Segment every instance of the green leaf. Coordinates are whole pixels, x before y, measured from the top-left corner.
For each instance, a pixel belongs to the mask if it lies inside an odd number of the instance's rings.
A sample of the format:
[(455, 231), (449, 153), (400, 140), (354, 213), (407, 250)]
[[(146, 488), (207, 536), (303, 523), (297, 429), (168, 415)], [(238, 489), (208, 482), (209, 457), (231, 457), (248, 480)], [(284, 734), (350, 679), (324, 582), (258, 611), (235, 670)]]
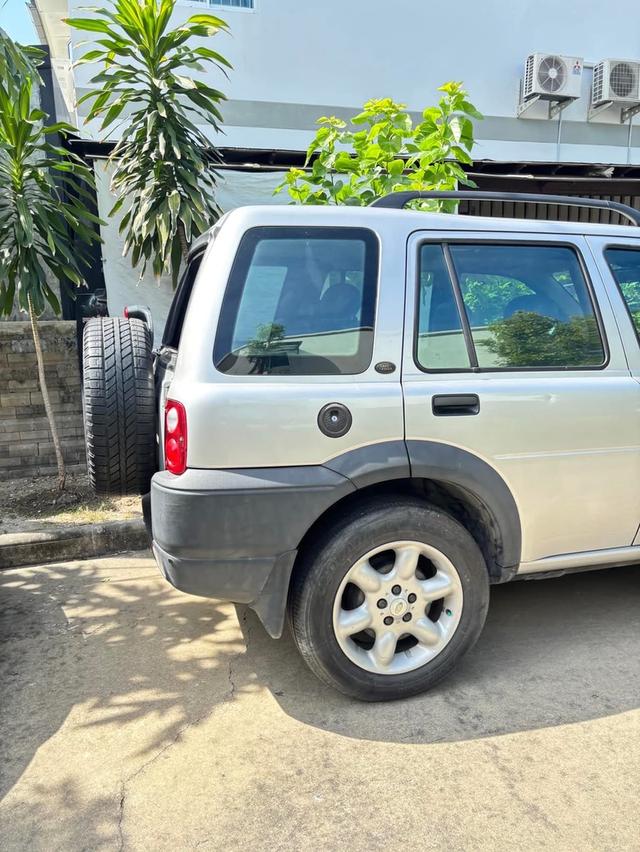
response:
[(483, 114), (476, 109), (469, 101), (463, 100), (460, 105), (460, 111), (465, 113), (478, 120), (482, 120), (484, 118)]
[(74, 63), (78, 65), (86, 63), (91, 62), (99, 58), (104, 57), (105, 51), (101, 49), (95, 49), (84, 54)]
[(70, 27), (83, 31), (104, 33), (116, 38), (115, 34), (105, 21), (93, 18), (67, 18), (62, 20)]
[(125, 101), (113, 103), (107, 111), (101, 125), (101, 130), (103, 130), (112, 124), (120, 115), (126, 105)]
[(219, 64), (231, 69), (232, 67), (231, 63), (219, 53), (208, 48), (204, 47), (195, 48), (194, 53), (205, 58), (210, 59)]
[(180, 195), (178, 190), (173, 190), (168, 198), (168, 202), (169, 206), (172, 216), (172, 220), (175, 227), (176, 218), (179, 211), (181, 202)]
[(198, 24), (202, 24), (217, 29), (228, 29), (226, 22), (215, 16), (208, 14), (198, 14), (190, 17), (186, 23), (189, 24), (193, 23)]

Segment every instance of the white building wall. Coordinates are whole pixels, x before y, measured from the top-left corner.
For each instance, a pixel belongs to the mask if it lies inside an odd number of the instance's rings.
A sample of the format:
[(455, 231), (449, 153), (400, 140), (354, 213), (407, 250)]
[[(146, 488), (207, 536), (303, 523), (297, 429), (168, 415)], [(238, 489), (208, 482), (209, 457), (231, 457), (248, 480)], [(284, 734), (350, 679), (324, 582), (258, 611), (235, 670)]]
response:
[[(479, 159), (614, 163), (640, 162), (640, 131), (634, 132), (630, 154), (627, 149), (627, 128), (620, 125), (619, 110), (611, 110), (594, 122), (586, 122), (592, 70), (584, 69), (582, 98), (563, 113), (561, 146), (557, 145), (557, 120), (515, 118), (518, 87), (525, 57), (536, 50), (583, 57), (588, 64), (604, 58), (640, 59), (640, 4), (635, 0), (617, 0), (615, 7), (589, 0), (459, 0), (455, 3), (436, 3), (431, 0), (321, 0), (255, 0), (255, 10), (223, 8), (199, 2), (185, 2), (177, 7), (176, 23), (205, 8), (225, 18), (232, 33), (215, 37), (215, 46), (235, 65), (228, 81), (218, 72), (211, 77), (227, 95), (225, 135), (215, 139), (219, 146), (303, 150), (311, 137), (315, 119), (325, 113), (353, 114), (368, 98), (390, 96), (417, 111), (435, 101), (437, 86), (449, 79), (463, 80), (473, 101), (487, 118), (477, 126), (479, 142), (475, 155)], [(86, 92), (91, 66), (76, 69), (76, 94)], [(79, 56), (86, 34), (73, 32), (72, 53)], [(70, 0), (70, 14), (78, 15), (86, 0)], [(542, 106), (530, 115), (545, 114)]]
[[(150, 265), (141, 278), (140, 268), (132, 269), (130, 258), (123, 256), (124, 240), (118, 228), (125, 209), (111, 218), (107, 216), (116, 199), (109, 188), (113, 167), (105, 160), (96, 160), (94, 164), (98, 209), (104, 223), (100, 230), (104, 242), (102, 247), (103, 265), (109, 312), (113, 316), (121, 316), (125, 305), (140, 304), (150, 306), (154, 321), (156, 346), (161, 340), (166, 319), (173, 295), (171, 276), (154, 277)], [(273, 197), (273, 191), (282, 179), (282, 174), (277, 172), (244, 172), (225, 169), (219, 171), (216, 200), (223, 212), (242, 205), (288, 203), (287, 193)]]

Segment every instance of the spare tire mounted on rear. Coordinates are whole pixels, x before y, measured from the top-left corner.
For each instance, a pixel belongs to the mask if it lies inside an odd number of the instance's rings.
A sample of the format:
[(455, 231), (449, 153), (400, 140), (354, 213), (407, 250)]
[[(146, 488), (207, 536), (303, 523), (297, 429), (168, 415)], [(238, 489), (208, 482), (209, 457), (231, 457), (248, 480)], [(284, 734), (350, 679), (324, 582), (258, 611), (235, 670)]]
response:
[(91, 484), (97, 494), (143, 494), (149, 490), (151, 477), (157, 468), (155, 396), (152, 365), (151, 336), (145, 323), (139, 319), (104, 317), (90, 320), (85, 326), (83, 338), (83, 406), (88, 472)]

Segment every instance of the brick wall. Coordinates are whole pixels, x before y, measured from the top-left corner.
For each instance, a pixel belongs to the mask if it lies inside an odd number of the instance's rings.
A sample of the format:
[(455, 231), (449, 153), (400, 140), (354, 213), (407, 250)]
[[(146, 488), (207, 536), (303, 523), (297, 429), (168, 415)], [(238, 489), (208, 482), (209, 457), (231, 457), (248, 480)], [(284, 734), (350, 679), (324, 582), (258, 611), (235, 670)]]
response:
[[(52, 441), (39, 387), (35, 351), (29, 321), (0, 322), (0, 477), (15, 477), (55, 473), (57, 469)], [(55, 321), (42, 321), (40, 325), (45, 370), (52, 404), (68, 469), (72, 471), (85, 470), (85, 456), (81, 398), (81, 387), (78, 363), (75, 322)]]

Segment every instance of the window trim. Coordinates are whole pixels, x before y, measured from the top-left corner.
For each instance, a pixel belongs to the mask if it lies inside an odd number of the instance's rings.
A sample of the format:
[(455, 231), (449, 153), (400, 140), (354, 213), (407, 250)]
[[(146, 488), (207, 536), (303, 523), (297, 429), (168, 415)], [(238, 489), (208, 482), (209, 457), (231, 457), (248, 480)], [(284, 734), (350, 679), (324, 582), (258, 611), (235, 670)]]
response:
[[(412, 353), (414, 364), (423, 374), (435, 374), (523, 373), (552, 372), (562, 373), (604, 371), (610, 363), (610, 351), (605, 328), (593, 284), (582, 252), (577, 244), (569, 241), (552, 241), (541, 239), (532, 240), (488, 238), (440, 237), (430, 236), (419, 240), (415, 245), (416, 257), (414, 291), (414, 321)], [(442, 245), (445, 258), (449, 255), (454, 273), (451, 282), (463, 332), (465, 325), (470, 329), (467, 312), (455, 267), (449, 252), (444, 247), (450, 245), (481, 245), (540, 246), (550, 248), (558, 247), (567, 248), (574, 252), (585, 281), (587, 292), (596, 322), (603, 349), (604, 361), (598, 366), (577, 366), (489, 367), (472, 366), (464, 368), (427, 368), (421, 365), (418, 359), (419, 308), (420, 292), (420, 252), (423, 245), (436, 243)], [(476, 344), (471, 340), (477, 365)], [(465, 309), (461, 314), (460, 302)]]
[(640, 246), (636, 247), (619, 244), (606, 244), (602, 250), (602, 256), (608, 271), (619, 294), (630, 321), (632, 328), (640, 345), (640, 328), (637, 328), (629, 305), (625, 297), (620, 284), (615, 275), (607, 258), (607, 251), (611, 250), (615, 250), (637, 252), (640, 256)]
[[(449, 243), (442, 243), (441, 246), (446, 267), (449, 275), (455, 301), (461, 323), (464, 338), (471, 370), (479, 369), (478, 357), (467, 310), (465, 305), (459, 278), (451, 252), (449, 247)], [(417, 338), (416, 340), (416, 354), (417, 352)]]
[(322, 239), (323, 234), (328, 239), (360, 239), (365, 243), (364, 263), (363, 296), (366, 283), (367, 266), (371, 265), (373, 284), (371, 349), (365, 366), (356, 372), (340, 372), (336, 374), (322, 373), (305, 374), (301, 373), (278, 374), (277, 378), (290, 378), (299, 380), (309, 376), (333, 379), (338, 377), (361, 376), (371, 368), (375, 348), (377, 315), (380, 287), (380, 263), (381, 253), (379, 236), (372, 228), (348, 225), (260, 225), (247, 228), (239, 241), (226, 283), (217, 320), (217, 324), (212, 353), (213, 364), (217, 373), (236, 379), (256, 379), (261, 377), (230, 372), (220, 369), (221, 361), (232, 353), (226, 352), (221, 356), (220, 351), (223, 326), (231, 327), (230, 319), (235, 324), (246, 280), (245, 276), (243, 285), (237, 294), (236, 306), (230, 299), (239, 268), (245, 262), (241, 255), (245, 241), (250, 236), (255, 238), (254, 249), (259, 240), (260, 232), (273, 239), (276, 233), (297, 234), (302, 238), (305, 233), (309, 239)]
[[(181, 336), (187, 309), (195, 282), (199, 274), (206, 246), (203, 246), (189, 256), (181, 278), (175, 291), (167, 316), (167, 320), (164, 328), (161, 346), (177, 350), (179, 346), (179, 340)], [(196, 261), (200, 265), (188, 288), (185, 286), (187, 277), (191, 267)], [(178, 340), (174, 345), (175, 335), (179, 329)]]

